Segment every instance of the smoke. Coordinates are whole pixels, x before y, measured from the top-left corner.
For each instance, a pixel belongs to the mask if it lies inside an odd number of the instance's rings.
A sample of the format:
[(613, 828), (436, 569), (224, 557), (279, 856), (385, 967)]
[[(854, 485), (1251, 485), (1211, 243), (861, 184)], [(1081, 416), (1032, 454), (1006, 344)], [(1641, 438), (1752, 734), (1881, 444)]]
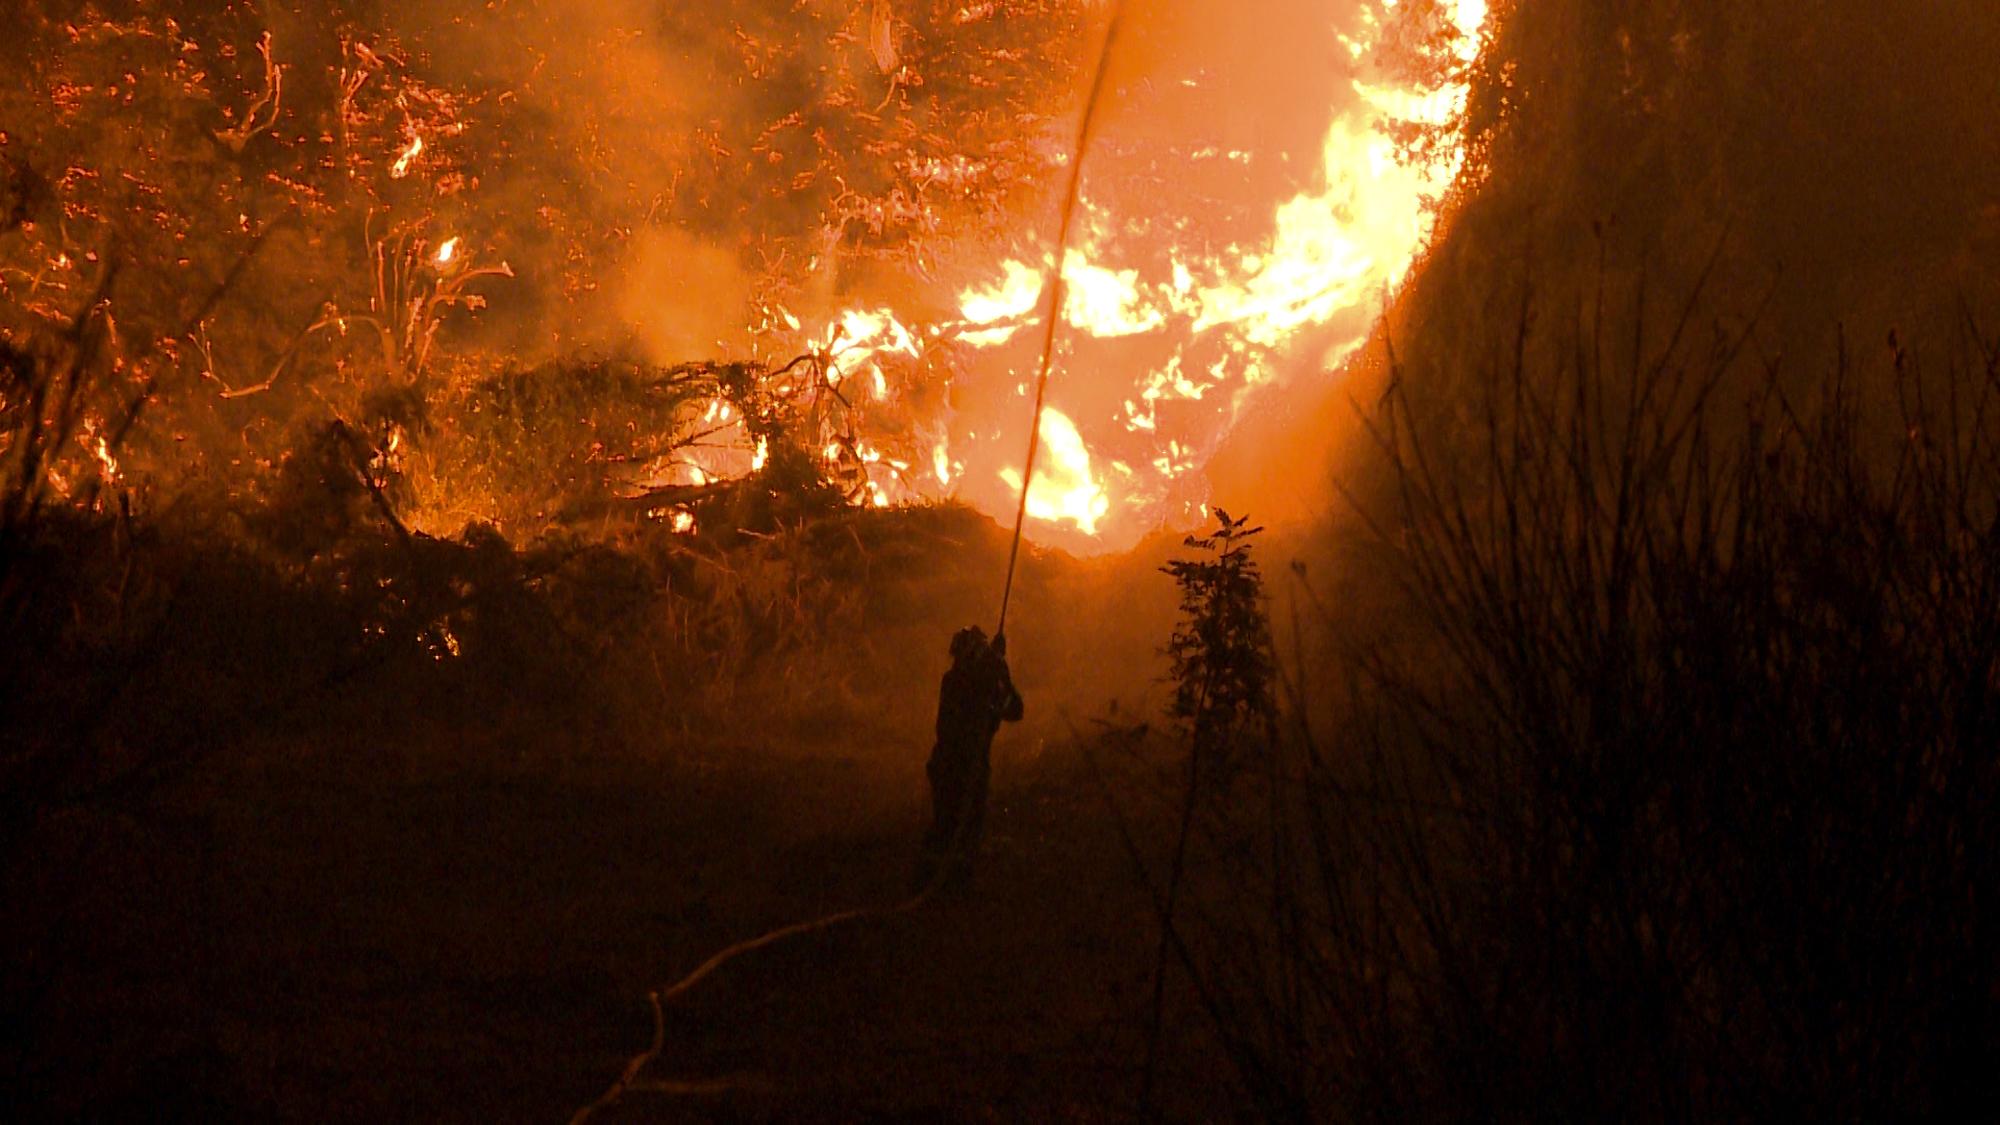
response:
[[(1267, 236), (1275, 203), (1316, 186), (1321, 142), (1333, 117), (1355, 99), (1348, 79), (1353, 68), (1339, 37), (1358, 33), (1359, 2), (1317, 3), (1300, 0), (1258, 0), (1234, 5), (1187, 0), (1129, 0), (1122, 35), (1107, 65), (1107, 98), (1100, 110), (1099, 145), (1088, 157), (1090, 193), (1108, 201), (1123, 224), (1163, 219), (1204, 222), (1203, 237), (1219, 242)], [(1224, 158), (1189, 159), (1195, 153), (1211, 152)]]
[(744, 357), (748, 330), (762, 311), (782, 310), (809, 320), (912, 291), (910, 281), (955, 240), (1005, 222), (1015, 197), (1033, 194), (1055, 154), (1040, 149), (1045, 121), (1065, 111), (1068, 78), (1083, 44), (1074, 32), (1084, 0), (1038, 0), (1000, 5), (792, 3), (740, 0), (693, 6), (654, 0), (520, 0), (498, 4), (435, 0), (389, 16), (391, 36), (416, 45), (427, 74), (476, 98), (465, 147), (478, 179), (475, 207), (492, 250), (515, 266), (518, 283), (495, 295), (480, 339), (498, 349), (534, 353), (636, 346), (654, 361)]
[[(1079, 93), (1074, 76), (1101, 36), (1106, 6), (1086, 3), (797, 5), (738, 0), (695, 13), (633, 0), (575, 6), (526, 1), (480, 10), (446, 0), (404, 17), (398, 32), (423, 45), (440, 82), (481, 92), (467, 147), (487, 164), (477, 203), (493, 225), (489, 244), (516, 267), (517, 282), (494, 294), (480, 340), (517, 358), (626, 345), (661, 363), (803, 346), (845, 309), (889, 308), (917, 322), (952, 316), (960, 289), (993, 278), (1003, 257), (1037, 262), (1047, 251)], [(1083, 247), (1107, 271), (1130, 271), (1163, 294), (1183, 261), (1218, 267), (1198, 284), (1234, 283), (1292, 248), (1277, 242), (1280, 204), (1328, 190), (1325, 143), (1334, 120), (1367, 121), (1355, 81), (1375, 78), (1388, 56), (1360, 59), (1349, 44), (1374, 40), (1387, 8), (1371, 2), (1132, 0), (1110, 65), (1100, 127), (1086, 166)], [(1082, 428), (1100, 467), (1132, 473), (1130, 527), (1201, 504), (1199, 469), (1230, 420), (1241, 383), (1289, 372), (1224, 331), (1188, 350), (1199, 311), (1164, 332), (1065, 345), (1055, 400)], [(950, 444), (964, 496), (997, 511), (1028, 423), (1012, 401), (1026, 360), (1016, 353), (969, 357), (952, 382)], [(1164, 407), (1178, 445), (1125, 431), (1140, 382), (1185, 361), (1195, 381), (1215, 385)], [(1374, 294), (1285, 345), (1309, 370), (1331, 344), (1351, 341), (1364, 326)], [(1142, 479), (1163, 456), (1188, 479), (1167, 487)], [(929, 460), (929, 446), (900, 451), (905, 461)], [(911, 391), (904, 402), (939, 402), (941, 395)], [(804, 328), (752, 333), (791, 320)]]
[[(460, 268), (511, 267), (475, 286), (484, 308), (452, 307), (438, 349), (488, 366), (623, 349), (662, 362), (794, 353), (844, 311), (890, 309), (914, 325), (951, 319), (961, 291), (1045, 260), (1080, 93), (1076, 79), (1104, 24), (1102, 0), (667, 3), (663, 0), (425, 0), (403, 6), (171, 3), (114, 5), (174, 17), (191, 43), (189, 113), (242, 111), (261, 85), (257, 38), (266, 29), (288, 74), (285, 121), (221, 168), (252, 206), (189, 207), (189, 229), (227, 251), (282, 206), (307, 218), (273, 239), (256, 280), (270, 309), (210, 326), (234, 387), (261, 377), (323, 307), (372, 308), (367, 239), (395, 224), (420, 248), (455, 240)], [(1472, 175), (1446, 206), (1443, 231), (1390, 315), (1386, 337), (1409, 364), (1449, 372), (1505, 333), (1523, 283), (1565, 301), (1605, 276), (1676, 295), (1705, 275), (1718, 307), (1764, 311), (1763, 348), (1788, 355), (1825, 345), (1837, 324), (1870, 341), (1957, 296), (1989, 293), (2000, 234), (2000, 137), (1988, 120), (2000, 97), (2000, 15), (1934, 4), (1890, 17), (1857, 0), (1823, 4), (1526, 0), (1496, 6), (1488, 53), (1468, 77)], [(1090, 445), (1100, 485), (1163, 506), (1198, 503), (1204, 461), (1214, 500), (1261, 515), (1325, 506), (1326, 456), (1381, 384), (1326, 359), (1362, 334), (1384, 284), (1304, 321), (1280, 349), (1189, 312), (1212, 282), (1261, 301), (1245, 278), (1311, 237), (1279, 223), (1279, 206), (1298, 198), (1346, 223), (1362, 258), (1407, 257), (1370, 240), (1416, 214), (1322, 191), (1345, 174), (1383, 183), (1363, 147), (1330, 169), (1325, 139), (1344, 129), (1360, 137), (1384, 114), (1359, 92), (1435, 66), (1437, 0), (1130, 1), (1084, 183), (1083, 247), (1116, 307), (1125, 275), (1170, 328), (1069, 337), (1051, 394)], [(877, 419), (925, 431), (923, 447), (883, 452), (921, 466), (949, 414), (954, 487), (977, 503), (1026, 441), (1016, 390), (1032, 356), (971, 349), (899, 375)], [(385, 61), (365, 89), (368, 158), (348, 162), (331, 107), (350, 43)], [(27, 21), (52, 48), (90, 53), (112, 89), (124, 41), (70, 47), (55, 20)], [(227, 429), (306, 384), (288, 375), (273, 393), (216, 408)], [(427, 148), (407, 179), (382, 174), (412, 128)], [(341, 360), (356, 347), (322, 332), (301, 355)], [(206, 157), (216, 128), (204, 118), (181, 129)], [(27, 129), (20, 159), (62, 167), (75, 153), (36, 154)], [(198, 163), (161, 148), (161, 174)], [(1157, 375), (1156, 401), (1135, 405), (1137, 384)], [(1270, 393), (1239, 396), (1252, 368)], [(1176, 289), (1175, 264), (1202, 276)], [(1170, 431), (1197, 438), (1163, 452)]]
[[(506, 260), (514, 277), (485, 291), (485, 310), (453, 323), (451, 340), (514, 364), (619, 349), (659, 362), (786, 357), (820, 340), (844, 311), (890, 309), (914, 325), (952, 319), (962, 289), (995, 278), (1002, 260), (1044, 261), (1078, 107), (1080, 66), (1100, 40), (1108, 6), (1086, 0), (1034, 0), (972, 5), (906, 0), (859, 5), (733, 0), (696, 9), (655, 1), (429, 0), (368, 27), (381, 52), (466, 100), (460, 133), (430, 136), (431, 152), (456, 162), (468, 185), (445, 201), (438, 236), (462, 237), (476, 261)], [(1324, 153), (1335, 121), (1363, 136), (1375, 115), (1356, 87), (1418, 51), (1361, 53), (1354, 44), (1382, 41), (1391, 10), (1377, 0), (1262, 0), (1229, 6), (1200, 0), (1131, 0), (1110, 67), (1096, 143), (1086, 159), (1081, 249), (1108, 279), (1139, 277), (1149, 302), (1179, 302), (1164, 330), (1066, 340), (1053, 401), (1077, 423), (1116, 500), (1122, 545), (1163, 515), (1200, 514), (1200, 468), (1231, 421), (1246, 383), (1301, 374), (1363, 332), (1379, 290), (1367, 282), (1272, 345), (1261, 329), (1203, 328), (1209, 310), (1234, 304), (1246, 317), (1317, 297), (1329, 258), (1405, 259), (1407, 248), (1351, 255), (1316, 231), (1286, 242), (1278, 211), (1287, 200), (1324, 197), (1365, 244), (1415, 203), (1342, 200), (1329, 183), (1365, 163), (1330, 171)], [(886, 452), (907, 465), (931, 461), (935, 433), (948, 441), (958, 495), (998, 511), (1028, 423), (1014, 400), (1028, 358), (1022, 352), (969, 354), (912, 373), (875, 420), (885, 437), (923, 429), (923, 439)], [(1149, 378), (1173, 389), (1142, 421), (1158, 431), (1133, 430), (1135, 404)], [(1312, 252), (1270, 271), (1280, 284), (1255, 290), (1261, 267), (1300, 249)], [(1199, 296), (1176, 280), (1184, 266), (1223, 297)], [(1430, 21), (1430, 5), (1404, 5), (1401, 20)]]
[(443, 85), (476, 92), (465, 141), (478, 181), (472, 202), (493, 254), (508, 260), (518, 274), (515, 283), (495, 290), (478, 339), (525, 362), (552, 354), (636, 344), (661, 363), (706, 355), (742, 333), (751, 280), (739, 243), (706, 219), (716, 208), (713, 168), (704, 168), (704, 140), (747, 129), (757, 108), (723, 80), (729, 57), (727, 12), (710, 21), (671, 18), (671, 7), (643, 0), (533, 1), (486, 5), (435, 0), (391, 14), (390, 36), (421, 45), (423, 68)]
[(671, 229), (652, 229), (640, 234), (618, 289), (623, 295), (618, 309), (622, 319), (655, 362), (670, 363), (741, 354), (746, 349), (745, 334), (752, 315), (756, 280), (733, 252), (691, 234)]

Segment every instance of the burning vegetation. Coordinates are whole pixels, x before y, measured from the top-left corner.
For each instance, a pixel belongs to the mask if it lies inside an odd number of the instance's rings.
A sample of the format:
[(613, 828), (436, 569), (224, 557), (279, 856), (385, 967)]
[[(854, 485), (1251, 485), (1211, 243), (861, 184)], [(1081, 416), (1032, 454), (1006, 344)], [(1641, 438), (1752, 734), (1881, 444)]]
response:
[[(337, 6), (298, 12), (246, 4), (30, 5), (10, 18), (18, 83), (6, 108), (9, 331), (18, 339), (94, 317), (117, 330), (76, 419), (120, 448), (121, 483), (146, 507), (191, 494), (230, 502), (257, 493), (311, 428), (337, 417), (366, 442), (366, 460), (406, 480), (396, 513), (410, 528), (447, 536), (476, 521), (532, 538), (570, 507), (750, 476), (786, 443), (852, 503), (875, 506), (959, 498), (997, 515), (1012, 510), (1028, 411), (1023, 399), (1052, 251), (1044, 215), (1064, 151), (1073, 77), (1102, 11), (1072, 3), (729, 6), (672, 14), (637, 3), (508, 8), (435, 3), (392, 18)], [(1287, 19), (1314, 32), (1342, 75), (1303, 131), (1265, 149), (1198, 113), (1182, 134), (1094, 157), (1078, 239), (1064, 252), (1063, 374), (1045, 418), (1049, 455), (1032, 486), (1030, 535), (1087, 552), (1128, 545), (1155, 527), (1201, 514), (1202, 468), (1256, 389), (1352, 352), (1426, 240), (1435, 208), (1463, 166), (1460, 116), (1486, 10), (1463, 4), (1361, 5), (1338, 22)], [(487, 467), (523, 451), (465, 445), (487, 395), (532, 377), (549, 385), (534, 393), (598, 431), (561, 500), (502, 489)], [(1210, 32), (1219, 20), (1182, 16), (1137, 25), (1109, 112), (1130, 119), (1239, 95), (1257, 112), (1277, 98), (1319, 97), (1328, 79), (1256, 85), (1176, 59), (1174, 37)], [(649, 405), (605, 398), (587, 370), (599, 361), (647, 367)], [(105, 470), (86, 458), (55, 465), (51, 486), (66, 494)], [(676, 504), (638, 506), (690, 529)]]
[[(715, 1116), (1285, 1119), (1928, 1117), (1976, 1092), (2000, 1038), (1994, 922), (2000, 694), (2000, 131), (2000, 20), (1956, 6), (1568, 0), (590, 0), (28, 0), (1, 11), (0, 444), (0, 890), (26, 908), (0, 987), (26, 1031), (0, 1044), (34, 1117), (122, 1117), (152, 1103), (212, 1116), (466, 1117), (714, 1105)], [(960, 901), (901, 900), (945, 640), (996, 609), (1026, 717), (994, 741), (986, 852)], [(787, 932), (813, 935), (775, 991), (734, 965), (709, 1000), (680, 985)]]

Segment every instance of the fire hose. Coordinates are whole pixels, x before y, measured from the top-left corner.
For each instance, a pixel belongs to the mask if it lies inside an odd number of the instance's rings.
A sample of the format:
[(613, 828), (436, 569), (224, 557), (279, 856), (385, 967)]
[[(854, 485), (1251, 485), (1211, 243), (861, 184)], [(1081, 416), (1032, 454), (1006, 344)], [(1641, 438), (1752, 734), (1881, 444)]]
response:
[(1004, 636), (1034, 468), (1040, 444), (1040, 430), (1058, 326), (1062, 316), (1065, 291), (1063, 271), (1076, 206), (1079, 200), (1083, 163), (1095, 125), (1096, 113), (1108, 70), (1108, 63), (1123, 14), (1123, 0), (1113, 5), (1091, 85), (1080, 120), (1077, 139), (1061, 213), (1054, 255), (1046, 267), (1048, 302), (1043, 318), (1044, 330), (1029, 437), (995, 637)]
[[(1029, 437), (995, 637), (1004, 637), (1035, 463), (1040, 447), (1040, 430), (1064, 296), (1063, 267), (1080, 192), (1082, 165), (1092, 136), (1109, 60), (1124, 11), (1124, 0), (1117, 0), (1112, 7), (1079, 124), (1053, 255), (1046, 267), (1044, 329)], [(654, 1034), (649, 1048), (629, 1060), (616, 1081), (596, 1100), (576, 1111), (569, 1125), (582, 1125), (598, 1111), (609, 1107), (630, 1091), (649, 1090), (662, 1092), (711, 1091), (728, 1088), (728, 1083), (640, 1082), (640, 1075), (664, 1050), (665, 1030), (664, 1006), (685, 994), (736, 957), (793, 938), (869, 918), (888, 918), (921, 908), (945, 883), (951, 865), (942, 863), (916, 894), (893, 905), (850, 909), (774, 929), (722, 949), (673, 984), (648, 994), (654, 1018)], [(965, 829), (973, 793), (968, 786), (967, 803), (957, 820), (961, 834)], [(954, 851), (964, 843), (959, 839), (953, 841)]]

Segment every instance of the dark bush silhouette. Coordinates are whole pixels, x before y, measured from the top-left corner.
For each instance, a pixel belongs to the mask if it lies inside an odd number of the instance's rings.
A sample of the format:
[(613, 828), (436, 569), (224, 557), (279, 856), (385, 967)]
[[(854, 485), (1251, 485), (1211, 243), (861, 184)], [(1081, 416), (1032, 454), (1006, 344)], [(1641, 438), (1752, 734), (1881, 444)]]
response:
[(1274, 1115), (1371, 1119), (1867, 1119), (1933, 1115), (1977, 1092), (2000, 1043), (1994, 923), (1996, 751), (2000, 737), (2000, 352), (1971, 332), (1937, 363), (1891, 343), (1885, 363), (1866, 366), (1843, 350), (1809, 398), (1787, 393), (1775, 364), (1743, 362), (1743, 334), (1696, 332), (1692, 305), (1662, 338), (1645, 336), (1636, 304), (1614, 324), (1583, 323), (1551, 350), (1523, 315), (1517, 345), (1472, 381), (1470, 406), (1448, 411), (1406, 394), (1416, 374), (1402, 372), (1373, 425), (1384, 483), (1351, 494), (1371, 531), (1341, 557), (1401, 590), (1386, 623), (1364, 606), (1321, 605), (1319, 644), (1287, 674), (1296, 721), (1255, 793), (1217, 810), (1200, 829), (1208, 853), (1229, 860), (1190, 933), (1188, 961), (1245, 1084)]

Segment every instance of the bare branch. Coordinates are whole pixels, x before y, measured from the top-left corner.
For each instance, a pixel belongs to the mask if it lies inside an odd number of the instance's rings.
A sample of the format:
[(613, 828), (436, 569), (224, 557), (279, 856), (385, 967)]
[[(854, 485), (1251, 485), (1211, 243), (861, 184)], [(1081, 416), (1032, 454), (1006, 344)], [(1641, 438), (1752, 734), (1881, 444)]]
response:
[(242, 118), (234, 128), (216, 132), (216, 139), (239, 156), (254, 136), (270, 131), (275, 125), (281, 112), (284, 66), (274, 61), (271, 49), (271, 34), (267, 31), (261, 35), (257, 46), (263, 60), (264, 74), (264, 89), (245, 110)]

